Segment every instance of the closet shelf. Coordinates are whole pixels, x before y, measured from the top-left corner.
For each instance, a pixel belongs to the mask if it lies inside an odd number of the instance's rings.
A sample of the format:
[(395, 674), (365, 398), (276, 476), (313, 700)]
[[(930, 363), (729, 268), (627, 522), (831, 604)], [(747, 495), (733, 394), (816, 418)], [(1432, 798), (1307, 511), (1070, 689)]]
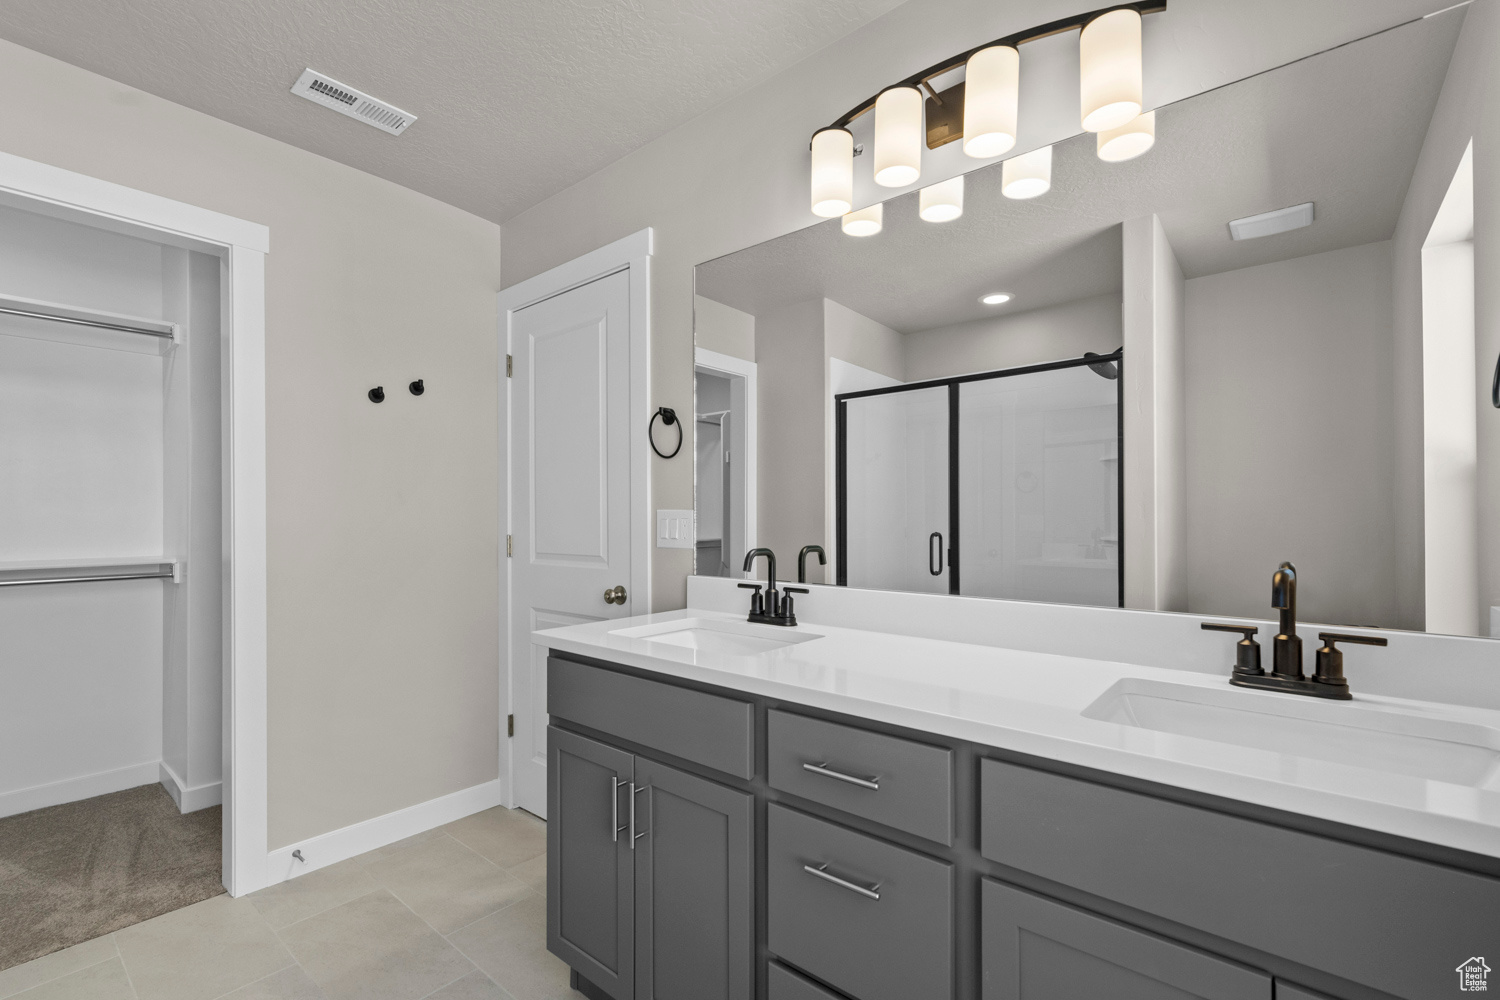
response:
[(180, 562), (167, 558), (137, 557), (121, 558), (0, 562), (0, 587), (123, 580), (156, 579), (179, 580)]
[(0, 314), (50, 321), (64, 324), (146, 335), (177, 343), (182, 338), (179, 324), (164, 321), (43, 301), (0, 293)]

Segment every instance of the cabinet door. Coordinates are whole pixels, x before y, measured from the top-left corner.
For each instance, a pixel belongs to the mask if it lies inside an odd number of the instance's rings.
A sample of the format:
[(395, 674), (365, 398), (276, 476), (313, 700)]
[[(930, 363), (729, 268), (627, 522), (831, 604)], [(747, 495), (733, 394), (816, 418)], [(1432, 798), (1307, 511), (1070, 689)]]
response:
[(548, 766), (547, 949), (616, 1000), (634, 1000), (634, 883), (629, 816), (634, 757), (629, 753), (551, 726), (548, 730)]
[(982, 890), (982, 924), (983, 1000), (1076, 1000), (1081, 997), (1107, 997), (1111, 1000), (1272, 1000), (1272, 979), (1260, 972), (1013, 887), (986, 878)]
[(636, 894), (636, 995), (639, 1000), (750, 1000), (753, 995), (753, 894), (752, 853), (753, 797), (645, 758), (635, 759), (636, 786), (640, 788), (634, 857)]

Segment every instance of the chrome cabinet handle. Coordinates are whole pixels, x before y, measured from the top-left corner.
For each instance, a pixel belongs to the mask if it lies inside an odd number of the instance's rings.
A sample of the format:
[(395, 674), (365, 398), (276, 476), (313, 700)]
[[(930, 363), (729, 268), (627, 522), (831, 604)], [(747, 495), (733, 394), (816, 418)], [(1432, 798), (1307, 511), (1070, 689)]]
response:
[(635, 829), (636, 825), (636, 795), (641, 792), (649, 790), (650, 785), (637, 786), (631, 781), (630, 786), (630, 809), (629, 828), (631, 835), (630, 846), (633, 851), (635, 847), (635, 841), (646, 835), (646, 831), (637, 833)]
[(618, 586), (605, 590), (603, 596), (606, 603), (623, 605), (626, 601), (627, 597), (627, 592), (623, 585)]
[(881, 883), (866, 886), (838, 876), (828, 871), (827, 863), (820, 865), (804, 865), (803, 870), (809, 874), (873, 900), (879, 900)]
[(867, 778), (863, 778), (843, 773), (829, 768), (827, 762), (804, 762), (801, 768), (810, 772), (872, 790), (879, 790), (879, 775)]
[(612, 840), (617, 843), (619, 833), (626, 828), (619, 823), (618, 792), (626, 783), (615, 776), (611, 776), (612, 808)]

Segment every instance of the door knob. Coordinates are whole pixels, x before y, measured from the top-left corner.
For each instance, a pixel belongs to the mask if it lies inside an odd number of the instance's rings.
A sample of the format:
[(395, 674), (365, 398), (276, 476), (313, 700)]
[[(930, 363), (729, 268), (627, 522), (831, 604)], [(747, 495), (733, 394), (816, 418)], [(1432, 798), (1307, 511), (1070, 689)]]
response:
[(604, 591), (604, 599), (606, 603), (623, 605), (626, 601), (627, 597), (625, 586), (617, 586)]

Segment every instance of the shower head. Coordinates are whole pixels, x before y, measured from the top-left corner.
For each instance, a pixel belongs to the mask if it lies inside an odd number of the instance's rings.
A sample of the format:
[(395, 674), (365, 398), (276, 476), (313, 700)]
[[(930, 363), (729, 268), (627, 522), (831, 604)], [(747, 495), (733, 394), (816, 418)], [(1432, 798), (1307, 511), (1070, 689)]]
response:
[[(1114, 363), (1105, 361), (1088, 365), (1093, 372), (1106, 379), (1113, 380), (1118, 379), (1119, 375), (1118, 369)], [(1087, 359), (1103, 357), (1097, 353), (1089, 351), (1084, 353), (1083, 357)]]

